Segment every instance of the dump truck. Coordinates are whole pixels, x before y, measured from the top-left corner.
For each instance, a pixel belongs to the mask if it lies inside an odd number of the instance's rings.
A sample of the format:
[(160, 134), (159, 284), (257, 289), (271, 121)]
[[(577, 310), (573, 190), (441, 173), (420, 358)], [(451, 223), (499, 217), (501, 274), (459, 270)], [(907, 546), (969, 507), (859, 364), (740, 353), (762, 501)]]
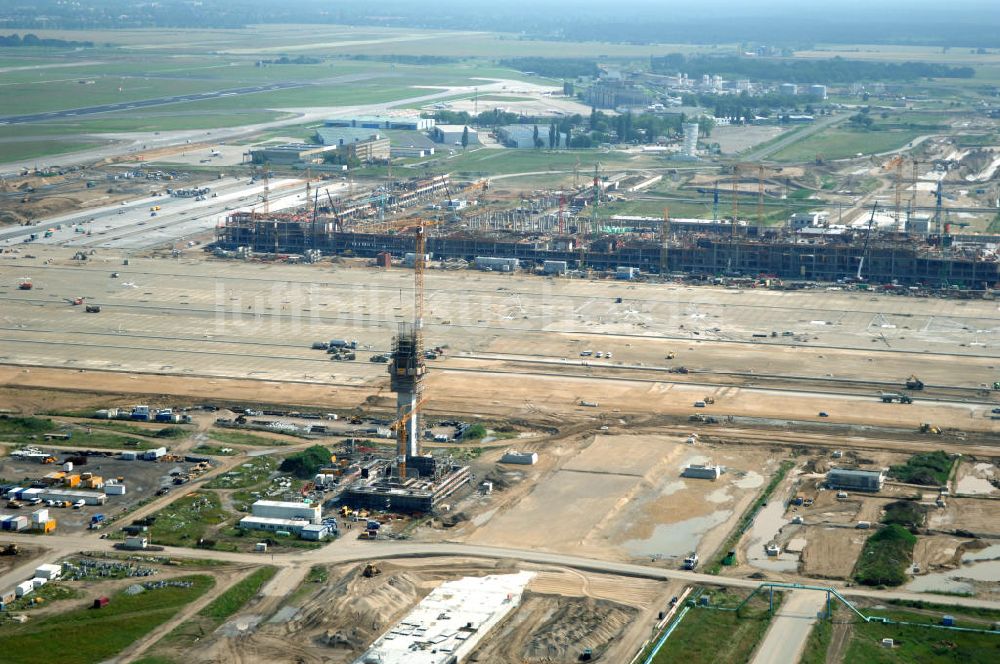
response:
[(897, 393), (881, 392), (880, 397), (883, 403), (889, 403), (898, 402), (902, 404), (913, 404), (913, 399), (907, 395)]

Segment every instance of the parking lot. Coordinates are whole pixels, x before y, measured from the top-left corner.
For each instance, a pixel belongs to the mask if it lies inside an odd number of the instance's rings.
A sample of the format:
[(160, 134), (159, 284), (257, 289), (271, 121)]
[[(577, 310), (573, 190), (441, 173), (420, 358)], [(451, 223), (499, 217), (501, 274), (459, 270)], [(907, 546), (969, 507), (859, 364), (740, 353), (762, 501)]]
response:
[[(124, 461), (119, 458), (117, 452), (87, 456), (87, 464), (80, 464), (77, 450), (50, 448), (41, 448), (56, 458), (58, 463), (46, 464), (10, 456), (0, 459), (0, 484), (22, 487), (44, 486), (41, 480), (46, 474), (59, 470), (64, 459), (75, 456), (73, 473), (89, 472), (106, 480), (117, 479), (126, 487), (125, 495), (107, 495), (105, 505), (85, 505), (79, 508), (48, 505), (44, 502), (33, 505), (26, 503), (15, 509), (7, 499), (0, 502), (0, 513), (29, 516), (35, 510), (48, 507), (50, 517), (57, 522), (56, 533), (64, 532), (75, 533), (87, 529), (94, 514), (105, 514), (105, 525), (116, 520), (156, 494), (161, 489), (173, 490), (177, 487), (173, 482), (176, 476), (189, 473), (195, 464), (187, 462)], [(101, 489), (81, 489), (100, 493)], [(64, 488), (57, 484), (54, 488)]]

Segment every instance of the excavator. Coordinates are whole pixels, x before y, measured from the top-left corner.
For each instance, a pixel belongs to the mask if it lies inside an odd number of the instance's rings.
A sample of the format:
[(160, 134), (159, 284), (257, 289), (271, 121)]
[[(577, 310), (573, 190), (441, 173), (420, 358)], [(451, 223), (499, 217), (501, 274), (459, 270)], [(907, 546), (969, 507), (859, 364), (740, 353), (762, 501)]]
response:
[(906, 389), (913, 390), (923, 390), (924, 384), (917, 376), (911, 375), (907, 380), (905, 385)]
[(365, 578), (372, 578), (382, 573), (380, 568), (374, 562), (368, 562), (363, 569), (362, 574)]

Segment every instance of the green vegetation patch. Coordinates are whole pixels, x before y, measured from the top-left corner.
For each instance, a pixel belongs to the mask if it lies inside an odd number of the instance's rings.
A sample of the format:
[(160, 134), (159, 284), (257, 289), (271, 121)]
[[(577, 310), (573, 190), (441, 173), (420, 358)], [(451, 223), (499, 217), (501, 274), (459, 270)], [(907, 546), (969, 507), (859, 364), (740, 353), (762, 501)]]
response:
[(256, 570), (221, 594), (192, 618), (179, 626), (155, 645), (149, 661), (154, 663), (175, 661), (155, 651), (167, 648), (187, 648), (200, 639), (210, 634), (230, 617), (238, 612), (276, 573), (276, 567), (266, 566)]
[(212, 620), (218, 625), (241, 609), (275, 574), (277, 569), (271, 566), (266, 566), (256, 570), (244, 579), (235, 584), (200, 611), (198, 615)]
[[(667, 664), (677, 662), (711, 662), (715, 664), (743, 664), (751, 660), (751, 655), (765, 633), (771, 621), (767, 596), (755, 596), (740, 612), (699, 607), (691, 609), (653, 660), (654, 664)], [(711, 595), (712, 606), (735, 606), (743, 600), (742, 596), (718, 592)], [(780, 593), (775, 593), (775, 611), (780, 604)]]
[(881, 529), (867, 540), (855, 568), (854, 577), (860, 584), (876, 586), (899, 586), (907, 581), (906, 569), (911, 565), (913, 550), (918, 538), (901, 525), (890, 525)]
[(814, 624), (798, 664), (825, 664), (827, 660), (827, 655), (832, 637), (834, 624), (839, 606), (838, 604), (830, 604), (833, 615), (831, 619), (819, 619)]
[(150, 536), (151, 542), (158, 545), (196, 547), (203, 540), (210, 529), (223, 523), (229, 518), (229, 514), (222, 508), (220, 500), (216, 494), (207, 492), (195, 492), (176, 501), (156, 514), (156, 520), (150, 528)]
[(920, 453), (913, 456), (904, 465), (894, 465), (890, 467), (889, 476), (902, 482), (930, 486), (941, 486), (946, 484), (955, 460), (945, 452), (940, 451)]
[(4, 415), (0, 415), (0, 435), (6, 436), (16, 434), (38, 434), (50, 432), (55, 429), (56, 425), (53, 421), (47, 418), (25, 417)]
[(904, 500), (891, 503), (885, 506), (885, 513), (881, 519), (882, 523), (889, 525), (894, 524), (902, 526), (906, 528), (918, 528), (923, 526), (926, 520), (927, 507), (915, 501), (908, 501)]
[(6, 664), (34, 664), (38, 662), (59, 662), (63, 664), (87, 664), (107, 660), (174, 616), (183, 606), (198, 598), (215, 584), (210, 576), (198, 575), (177, 578), (169, 581), (191, 584), (185, 587), (173, 585), (152, 589), (133, 595), (121, 591), (112, 596), (109, 604), (101, 609), (84, 608), (48, 616), (43, 620), (31, 620), (23, 624), (6, 626), (0, 637), (0, 651)]
[(298, 453), (290, 455), (283, 460), (279, 468), (283, 472), (288, 472), (301, 479), (308, 479), (314, 476), (322, 467), (327, 466), (331, 463), (331, 451), (321, 445), (314, 445)]
[[(878, 622), (864, 623), (859, 621), (851, 626), (851, 636), (842, 661), (870, 664), (909, 662), (924, 664), (950, 664), (956, 662), (967, 664), (987, 664), (1000, 660), (1000, 637), (994, 634), (984, 634), (973, 632), (961, 632), (910, 625), (884, 624)], [(893, 620), (918, 623), (938, 623), (943, 613), (956, 614), (956, 607), (948, 607), (942, 613), (931, 616), (924, 614), (899, 611), (877, 611), (877, 613)], [(894, 645), (891, 649), (881, 646), (884, 638), (894, 639)], [(962, 626), (989, 629), (989, 624), (967, 624)]]
[(277, 461), (271, 457), (264, 456), (253, 458), (230, 471), (220, 475), (207, 484), (205, 488), (218, 489), (243, 489), (257, 486), (267, 480), (277, 467)]
[(919, 130), (877, 131), (858, 130), (846, 128), (842, 129), (837, 128), (825, 130), (807, 137), (786, 147), (772, 155), (773, 159), (780, 161), (798, 162), (811, 161), (817, 158), (828, 160), (854, 157), (859, 154), (866, 155), (881, 153), (902, 148), (919, 136), (928, 132)]
[(479, 440), (487, 436), (487, 429), (481, 424), (473, 424), (466, 429), (462, 436), (462, 440)]

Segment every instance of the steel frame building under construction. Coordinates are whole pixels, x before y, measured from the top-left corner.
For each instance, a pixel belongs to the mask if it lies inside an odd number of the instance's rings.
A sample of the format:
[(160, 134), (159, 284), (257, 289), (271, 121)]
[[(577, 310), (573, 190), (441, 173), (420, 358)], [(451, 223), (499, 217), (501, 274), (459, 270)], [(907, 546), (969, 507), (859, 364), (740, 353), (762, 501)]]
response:
[[(995, 287), (1000, 281), (1000, 256), (995, 239), (944, 235), (919, 236), (857, 228), (805, 235), (787, 230), (760, 229), (742, 221), (735, 225), (726, 220), (664, 220), (624, 217), (598, 220), (584, 215), (568, 218), (548, 211), (551, 202), (513, 209), (485, 211), (460, 217), (452, 210), (427, 226), (426, 249), (435, 259), (516, 258), (527, 266), (540, 266), (546, 261), (564, 261), (579, 268), (613, 271), (622, 266), (653, 274), (681, 273), (694, 276), (769, 276), (784, 279), (828, 282), (857, 277), (872, 283), (930, 287), (953, 286), (977, 290)], [(415, 235), (407, 229), (419, 223), (412, 220), (391, 221), (376, 217), (373, 195), (340, 205), (333, 201), (322, 211), (316, 206), (297, 215), (234, 213), (217, 231), (216, 248), (271, 254), (301, 254), (313, 249), (327, 255), (374, 257), (386, 253), (399, 257), (415, 252)], [(447, 176), (390, 185), (386, 190), (411, 192), (393, 197), (393, 208), (400, 211), (413, 204), (446, 195), (450, 209), (453, 200)]]

